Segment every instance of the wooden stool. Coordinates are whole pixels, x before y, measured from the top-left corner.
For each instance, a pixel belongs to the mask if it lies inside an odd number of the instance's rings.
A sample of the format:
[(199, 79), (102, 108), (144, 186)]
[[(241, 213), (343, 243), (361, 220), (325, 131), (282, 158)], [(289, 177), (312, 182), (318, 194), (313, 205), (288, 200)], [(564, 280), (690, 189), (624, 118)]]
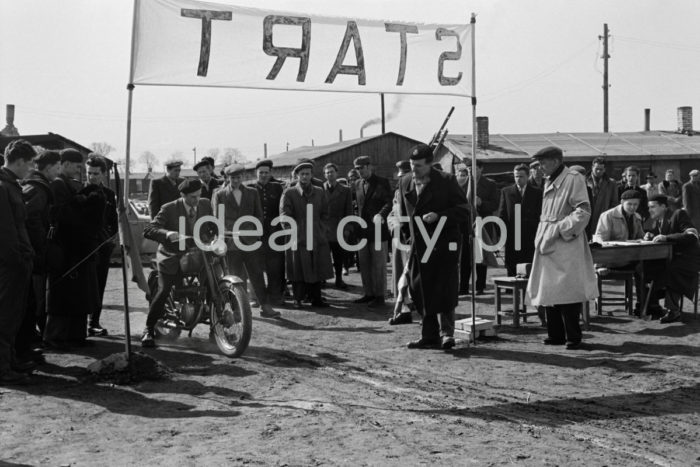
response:
[[(634, 278), (635, 270), (609, 269), (607, 274), (603, 275), (599, 274), (597, 269), (596, 272), (599, 295), (596, 301), (597, 314), (602, 316), (602, 308), (604, 305), (619, 304), (624, 304), (628, 315), (633, 315)], [(604, 298), (603, 293), (603, 281), (624, 281), (625, 286), (624, 291), (624, 298)]]
[[(519, 327), (520, 323), (520, 316), (523, 316), (523, 322), (527, 322), (527, 316), (538, 316), (537, 311), (528, 313), (525, 303), (525, 294), (528, 282), (528, 278), (508, 277), (494, 277), (493, 280), (495, 287), (495, 309), (497, 325), (501, 325), (501, 316), (513, 316), (513, 323), (515, 327)], [(513, 299), (513, 311), (501, 311), (502, 302), (501, 289), (512, 291)]]

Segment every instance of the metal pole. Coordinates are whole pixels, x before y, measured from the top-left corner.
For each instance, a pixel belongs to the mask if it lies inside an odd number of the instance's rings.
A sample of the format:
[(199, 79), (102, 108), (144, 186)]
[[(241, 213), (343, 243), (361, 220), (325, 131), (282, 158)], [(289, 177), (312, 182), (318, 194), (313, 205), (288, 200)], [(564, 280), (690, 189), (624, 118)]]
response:
[(385, 134), (385, 122), (386, 124), (385, 115), (385, 104), (384, 93), (380, 93), (381, 107), (381, 130), (382, 134)]
[[(475, 78), (476, 80), (475, 63), (475, 28), (476, 16), (473, 12), (471, 15), (471, 24), (472, 86), (471, 98), (472, 108), (472, 166), (470, 183), (472, 184), (472, 198), (471, 203), (473, 207), (472, 214), (472, 225), (474, 225), (476, 206), (476, 151), (477, 147), (476, 138), (477, 133), (476, 112), (476, 105), (477, 103)], [(476, 279), (476, 249), (480, 246), (478, 241), (481, 237), (481, 233), (475, 231), (471, 257), (471, 279), (472, 283), (471, 290), (471, 300), (472, 330), (471, 328), (472, 343), (476, 346), (476, 325), (475, 321), (476, 315), (475, 287)]]

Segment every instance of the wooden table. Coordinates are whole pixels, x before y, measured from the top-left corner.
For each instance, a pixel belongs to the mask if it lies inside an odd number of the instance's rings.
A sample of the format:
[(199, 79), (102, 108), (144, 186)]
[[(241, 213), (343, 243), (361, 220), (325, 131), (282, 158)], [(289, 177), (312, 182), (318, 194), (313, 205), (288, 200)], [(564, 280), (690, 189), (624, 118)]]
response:
[[(663, 259), (670, 261), (673, 256), (673, 252), (672, 243), (664, 242), (660, 242), (656, 243), (648, 241), (630, 241), (628, 242), (606, 242), (599, 246), (592, 246), (591, 250), (593, 262), (597, 264), (605, 264)], [(641, 317), (646, 318), (646, 304), (645, 287), (640, 287), (642, 295), (640, 298), (642, 305)], [(640, 268), (640, 277), (642, 285), (645, 283), (643, 268)]]

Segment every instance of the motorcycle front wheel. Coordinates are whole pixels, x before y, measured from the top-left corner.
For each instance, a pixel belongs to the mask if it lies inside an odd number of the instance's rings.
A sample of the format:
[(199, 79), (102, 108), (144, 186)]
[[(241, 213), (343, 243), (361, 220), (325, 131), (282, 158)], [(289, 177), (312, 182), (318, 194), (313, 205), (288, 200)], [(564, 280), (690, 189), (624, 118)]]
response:
[(252, 331), (252, 315), (247, 292), (244, 286), (240, 284), (227, 283), (222, 285), (220, 289), (222, 308), (212, 307), (211, 316), (211, 325), (217, 346), (223, 354), (232, 357), (237, 357), (243, 354), (249, 343)]

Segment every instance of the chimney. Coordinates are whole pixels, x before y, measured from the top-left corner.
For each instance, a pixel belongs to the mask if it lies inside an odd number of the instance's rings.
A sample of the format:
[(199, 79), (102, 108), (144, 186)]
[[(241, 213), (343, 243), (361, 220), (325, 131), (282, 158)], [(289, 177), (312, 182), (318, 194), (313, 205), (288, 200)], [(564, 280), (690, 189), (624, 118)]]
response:
[(489, 144), (489, 138), (488, 117), (481, 116), (476, 118), (477, 128), (477, 146), (483, 149), (488, 148)]
[(693, 135), (692, 111), (692, 107), (688, 106), (684, 106), (682, 107), (678, 107), (677, 111), (678, 121), (678, 127), (677, 132), (682, 134)]
[(644, 130), (645, 132), (649, 132), (650, 130), (650, 110), (651, 109), (647, 108), (645, 110), (644, 108), (645, 117)]
[(343, 140), (343, 132), (341, 128), (339, 131), (339, 141), (342, 142)]
[(363, 138), (364, 129), (362, 127), (360, 130), (360, 138)]
[(14, 125), (15, 106), (12, 104), (8, 104), (6, 107), (6, 125), (4, 129), (0, 130), (0, 135), (7, 136), (19, 136), (19, 133), (17, 129)]
[(267, 143), (264, 143), (264, 159), (267, 159), (268, 158)]

